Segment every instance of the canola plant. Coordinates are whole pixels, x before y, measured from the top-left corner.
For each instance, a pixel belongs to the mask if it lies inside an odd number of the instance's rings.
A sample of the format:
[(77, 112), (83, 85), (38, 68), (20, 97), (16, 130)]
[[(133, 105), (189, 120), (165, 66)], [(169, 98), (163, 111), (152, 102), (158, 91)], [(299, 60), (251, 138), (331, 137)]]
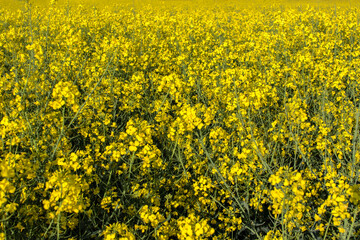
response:
[(360, 96), (360, 45), (359, 10), (353, 2), (317, 1), (311, 5), (297, 1), (243, 3), (235, 1), (137, 1), (111, 2), (111, 6), (91, 5), (95, 2), (43, 1), (18, 1), (3, 3), (0, 15), (0, 239), (272, 239), (355, 239), (359, 237), (360, 165), (359, 138)]

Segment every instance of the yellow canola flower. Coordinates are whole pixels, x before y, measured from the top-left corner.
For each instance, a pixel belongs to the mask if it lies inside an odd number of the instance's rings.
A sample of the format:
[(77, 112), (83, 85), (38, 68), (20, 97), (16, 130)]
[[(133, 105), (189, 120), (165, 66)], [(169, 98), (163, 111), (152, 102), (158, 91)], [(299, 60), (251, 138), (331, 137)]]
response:
[(78, 107), (76, 104), (77, 100), (77, 99), (80, 95), (80, 94), (76, 86), (69, 82), (67, 82), (59, 81), (55, 86), (52, 93), (52, 96), (54, 100), (49, 103), (49, 104), (54, 110), (58, 109), (67, 104), (75, 111)]
[(272, 230), (270, 230), (266, 235), (264, 239), (265, 240), (282, 240), (283, 238), (279, 230), (276, 230), (275, 232)]
[(0, 167), (1, 172), (1, 176), (4, 178), (13, 178), (15, 175), (15, 170), (13, 169), (9, 166), (7, 165), (9, 164), (4, 161), (2, 161)]
[(359, 206), (360, 200), (360, 184), (357, 184), (350, 187), (350, 202), (351, 202), (356, 205)]
[(207, 220), (203, 219), (200, 220), (200, 218), (195, 216), (192, 212), (187, 218), (183, 218), (180, 220), (178, 220), (178, 224), (180, 232), (177, 236), (181, 239), (185, 239), (194, 240), (207, 239), (213, 235), (215, 231), (215, 230), (208, 225)]
[(134, 240), (136, 239), (134, 234), (131, 231), (131, 230), (126, 224), (117, 222), (116, 223), (108, 225), (104, 231), (100, 234), (107, 240), (114, 240), (112, 239), (121, 240)]
[(2, 125), (7, 126), (9, 123), (9, 118), (5, 115), (2, 119), (0, 123)]

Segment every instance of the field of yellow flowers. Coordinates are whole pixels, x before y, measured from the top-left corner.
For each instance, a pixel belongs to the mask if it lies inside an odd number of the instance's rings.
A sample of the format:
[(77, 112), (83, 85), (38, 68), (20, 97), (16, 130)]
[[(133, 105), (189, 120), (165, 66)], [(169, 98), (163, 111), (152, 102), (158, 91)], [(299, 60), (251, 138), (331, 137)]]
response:
[(18, 10), (0, 9), (0, 239), (180, 239), (196, 240), (205, 239), (338, 239), (347, 240), (360, 238), (359, 210), (360, 206), (360, 78), (360, 10), (352, 5), (302, 5), (270, 4), (247, 6), (229, 1), (222, 4), (187, 1), (159, 1), (155, 4), (139, 4), (139, 0), (103, 8), (61, 4), (53, 1), (45, 8), (26, 2)]

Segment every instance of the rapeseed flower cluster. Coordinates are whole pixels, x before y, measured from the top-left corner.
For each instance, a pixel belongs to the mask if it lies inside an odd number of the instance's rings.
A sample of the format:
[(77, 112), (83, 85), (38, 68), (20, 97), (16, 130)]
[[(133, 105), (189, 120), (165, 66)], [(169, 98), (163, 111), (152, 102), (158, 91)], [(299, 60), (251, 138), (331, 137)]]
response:
[(29, 1), (18, 11), (0, 10), (0, 239), (86, 239), (90, 238), (117, 239), (359, 239), (358, 213), (360, 209), (359, 94), (360, 88), (358, 8), (351, 6), (293, 5), (284, 1), (258, 6), (229, 0), (221, 3), (154, 1), (128, 1), (111, 7), (91, 7), (84, 5), (63, 5), (54, 0), (44, 9)]

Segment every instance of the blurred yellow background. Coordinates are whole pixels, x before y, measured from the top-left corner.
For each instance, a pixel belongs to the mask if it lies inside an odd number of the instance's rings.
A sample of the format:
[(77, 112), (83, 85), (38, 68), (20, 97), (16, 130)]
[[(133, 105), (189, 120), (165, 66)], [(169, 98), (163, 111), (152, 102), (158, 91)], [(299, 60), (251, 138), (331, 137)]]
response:
[[(107, 6), (122, 5), (122, 4), (131, 5), (136, 7), (144, 5), (152, 4), (157, 5), (191, 4), (202, 4), (206, 5), (211, 4), (231, 4), (241, 6), (254, 6), (269, 5), (276, 4), (274, 5), (294, 6), (292, 7), (308, 5), (315, 6), (341, 6), (352, 7), (359, 6), (360, 1), (356, 0), (287, 0), (255, 0), (251, 1), (241, 0), (223, 0), (219, 1), (213, 0), (104, 0), (55, 0), (56, 5), (60, 7), (63, 6), (77, 6), (80, 4), (87, 7), (92, 7), (103, 8)], [(54, 0), (0, 0), (0, 8), (4, 8), (10, 10), (14, 10), (23, 9), (26, 2), (30, 2), (33, 6), (44, 7), (46, 8), (50, 6), (50, 2)]]

